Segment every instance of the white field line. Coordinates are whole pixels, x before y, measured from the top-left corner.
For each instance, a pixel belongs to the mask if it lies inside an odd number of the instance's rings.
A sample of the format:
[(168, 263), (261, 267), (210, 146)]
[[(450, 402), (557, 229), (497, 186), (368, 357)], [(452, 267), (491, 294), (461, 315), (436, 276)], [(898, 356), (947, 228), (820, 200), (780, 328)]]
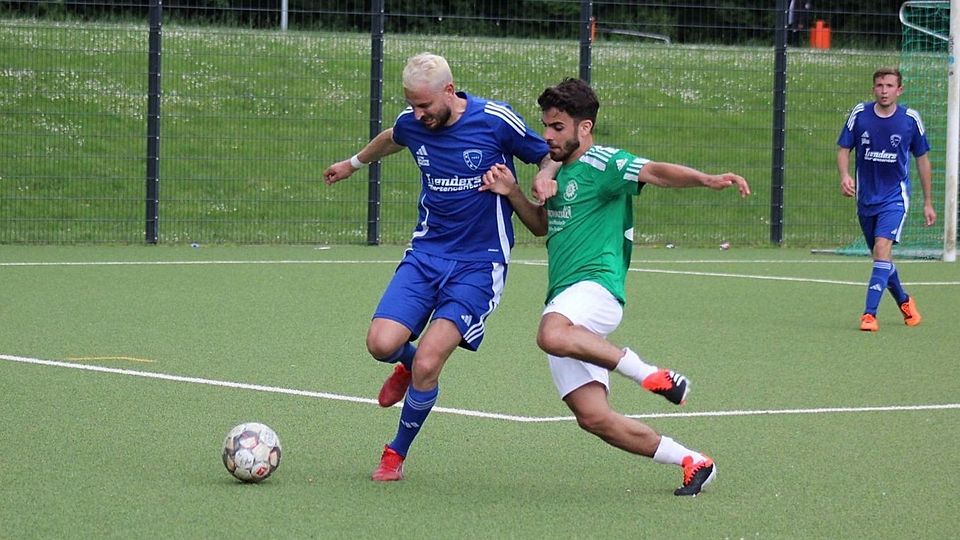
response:
[[(253, 384), (124, 369), (64, 362), (0, 354), (0, 360), (19, 363), (80, 370), (162, 380), (297, 396), (377, 405), (377, 400), (336, 394)], [(750, 416), (797, 414), (888, 412), (934, 410), (960, 410), (960, 403), (942, 404), (887, 406), (774, 409), (635, 414), (626, 416), (637, 419)], [(434, 406), (433, 411), (440, 413), (526, 423), (566, 422), (576, 420), (572, 416), (538, 417), (522, 416)]]
[(865, 286), (865, 282), (858, 282), (812, 278), (805, 278), (748, 274), (723, 273), (719, 272), (685, 271), (669, 270), (659, 270), (635, 268), (629, 268), (630, 272), (683, 275), (692, 276), (718, 277), (747, 279), (771, 281), (779, 281), (829, 284)]
[[(192, 265), (244, 265), (273, 264), (279, 265), (294, 264), (397, 264), (398, 260), (219, 260), (217, 261), (101, 261), (79, 262), (0, 262), (0, 267), (59, 267), (82, 266), (163, 266)], [(629, 271), (634, 272), (746, 279), (788, 282), (830, 284), (856, 286), (864, 286), (864, 281), (848, 281), (782, 276), (768, 276), (764, 275), (715, 272), (664, 270), (631, 267)], [(785, 264), (815, 264), (832, 263), (828, 261), (787, 261), (765, 260), (737, 261), (709, 260), (683, 260), (681, 261), (635, 261), (634, 264), (718, 264), (722, 263)], [(905, 282), (904, 286), (959, 286), (960, 281), (926, 282)], [(513, 260), (511, 264), (538, 266), (546, 266), (547, 262), (543, 260)]]

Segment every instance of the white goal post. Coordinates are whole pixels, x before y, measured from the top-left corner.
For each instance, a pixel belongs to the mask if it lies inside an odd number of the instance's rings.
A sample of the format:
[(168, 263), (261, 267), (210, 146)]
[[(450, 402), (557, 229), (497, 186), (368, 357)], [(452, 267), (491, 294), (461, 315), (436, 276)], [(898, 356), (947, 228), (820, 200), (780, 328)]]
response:
[[(960, 162), (960, 82), (957, 63), (958, 54), (957, 41), (960, 37), (960, 0), (940, 0), (938, 1), (907, 1), (902, 4), (900, 10), (900, 21), (904, 26), (931, 37), (947, 42), (947, 93), (944, 192), (943, 231), (943, 251), (942, 260), (949, 262), (956, 262), (958, 202), (958, 162)], [(912, 8), (926, 8), (941, 9), (949, 7), (949, 28), (948, 35), (915, 23), (906, 16), (906, 12)]]
[(944, 244), (943, 261), (956, 262), (957, 221), (958, 211), (958, 154), (960, 154), (960, 81), (958, 81), (957, 60), (958, 56), (957, 41), (960, 36), (960, 0), (951, 0), (948, 47), (948, 79), (947, 124), (945, 164)]

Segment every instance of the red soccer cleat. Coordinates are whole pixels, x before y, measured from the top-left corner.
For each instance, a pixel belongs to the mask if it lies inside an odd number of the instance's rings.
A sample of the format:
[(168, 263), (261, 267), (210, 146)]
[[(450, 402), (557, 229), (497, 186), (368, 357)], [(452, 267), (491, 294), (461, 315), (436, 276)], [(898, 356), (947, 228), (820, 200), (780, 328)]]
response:
[(405, 458), (399, 454), (386, 444), (378, 466), (372, 473), (372, 480), (380, 482), (391, 481), (398, 481), (403, 479), (403, 463)]
[(390, 407), (401, 401), (404, 397), (412, 378), (412, 372), (402, 364), (398, 362), (393, 372), (385, 381), (382, 386), (378, 396), (378, 402), (381, 407)]
[(661, 395), (673, 404), (680, 405), (684, 403), (690, 388), (688, 381), (683, 375), (669, 370), (660, 369), (656, 372), (646, 377), (642, 382), (641, 386), (651, 392)]

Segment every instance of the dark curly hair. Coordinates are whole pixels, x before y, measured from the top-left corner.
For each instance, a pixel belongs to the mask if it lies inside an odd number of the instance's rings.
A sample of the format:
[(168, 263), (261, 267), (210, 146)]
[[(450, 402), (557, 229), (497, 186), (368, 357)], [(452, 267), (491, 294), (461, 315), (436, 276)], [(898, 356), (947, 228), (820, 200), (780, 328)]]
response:
[(538, 103), (542, 111), (554, 108), (569, 115), (578, 122), (589, 119), (595, 124), (599, 106), (598, 98), (590, 86), (583, 80), (572, 78), (565, 78), (562, 82), (552, 87), (546, 88), (538, 98)]

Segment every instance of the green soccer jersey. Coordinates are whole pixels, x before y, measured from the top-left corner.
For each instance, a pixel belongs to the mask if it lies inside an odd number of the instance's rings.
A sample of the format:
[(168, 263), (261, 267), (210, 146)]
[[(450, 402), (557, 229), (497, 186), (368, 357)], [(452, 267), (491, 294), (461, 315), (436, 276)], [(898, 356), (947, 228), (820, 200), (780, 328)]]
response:
[(611, 292), (621, 303), (625, 303), (624, 283), (632, 252), (633, 230), (632, 196), (638, 195), (643, 184), (638, 181), (639, 170), (649, 161), (619, 149), (593, 145), (576, 162), (563, 165), (557, 175), (557, 194), (546, 202), (549, 226), (547, 244), (549, 264), (547, 302), (571, 285), (583, 281), (597, 282)]

